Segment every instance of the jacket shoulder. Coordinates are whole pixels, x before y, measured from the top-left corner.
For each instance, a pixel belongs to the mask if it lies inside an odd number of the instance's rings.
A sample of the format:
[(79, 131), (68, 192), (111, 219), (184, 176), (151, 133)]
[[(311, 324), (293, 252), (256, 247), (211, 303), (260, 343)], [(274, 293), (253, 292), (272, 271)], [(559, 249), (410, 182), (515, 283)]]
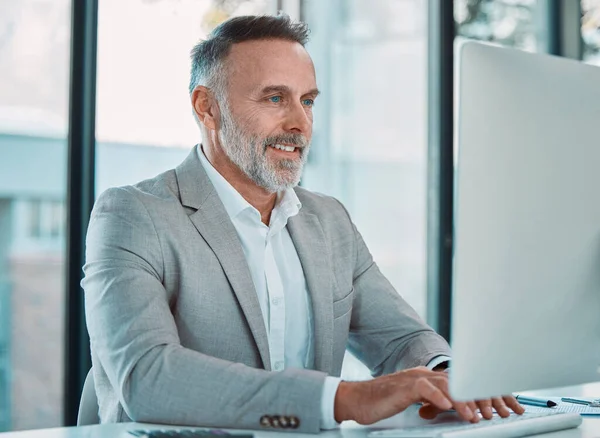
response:
[(316, 215), (321, 221), (321, 222), (334, 220), (351, 223), (350, 217), (347, 210), (341, 202), (334, 197), (320, 193), (311, 191), (301, 187), (296, 187), (295, 190), (298, 197), (302, 205), (302, 209)]
[(175, 170), (171, 169), (152, 178), (144, 180), (132, 185), (127, 185), (109, 188), (100, 194), (96, 203), (124, 199), (132, 197), (146, 205), (158, 202), (158, 203), (179, 200), (179, 190)]

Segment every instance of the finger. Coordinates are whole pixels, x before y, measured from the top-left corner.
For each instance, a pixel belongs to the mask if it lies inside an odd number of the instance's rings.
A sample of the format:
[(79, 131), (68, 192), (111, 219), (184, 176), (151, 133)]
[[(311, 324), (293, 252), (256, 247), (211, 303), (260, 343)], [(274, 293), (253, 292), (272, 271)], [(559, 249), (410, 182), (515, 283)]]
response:
[(500, 417), (505, 418), (510, 416), (510, 412), (506, 406), (506, 405), (503, 399), (499, 397), (496, 397), (492, 399), (492, 404), (495, 409)]
[(479, 418), (466, 402), (460, 402), (454, 401), (451, 397), (449, 393), (448, 384), (448, 380), (446, 376), (440, 376), (431, 377), (430, 381), (433, 382), (443, 392), (447, 399), (451, 401), (456, 411), (461, 418), (467, 421), (471, 421), (478, 422)]
[(479, 422), (478, 407), (475, 402), (476, 401), (471, 401), (467, 402), (467, 405), (473, 414), (473, 415), (470, 421), (473, 423), (477, 423)]
[[(422, 407), (419, 410), (419, 416), (424, 419), (429, 420), (435, 419), (438, 415), (445, 411), (441, 410), (433, 405), (428, 403), (424, 403)], [(475, 413), (470, 421), (475, 423), (479, 422), (479, 417), (476, 413), (477, 409), (475, 402), (469, 402), (468, 405), (471, 410)]]
[(418, 398), (433, 405), (441, 410), (448, 410), (452, 408), (452, 402), (440, 388), (432, 383), (428, 378), (418, 378), (415, 383), (415, 388)]
[(521, 405), (515, 397), (511, 396), (504, 396), (503, 399), (507, 407), (517, 414), (521, 415), (525, 412), (525, 408)]
[(424, 419), (431, 420), (437, 417), (440, 413), (444, 412), (444, 411), (429, 403), (424, 403), (419, 410), (419, 416)]
[(477, 403), (482, 414), (483, 418), (490, 420), (493, 417), (492, 402), (489, 398), (485, 400), (481, 400), (477, 401)]
[(464, 420), (468, 421), (472, 421), (477, 416), (469, 406), (466, 402), (460, 402), (454, 401), (454, 407), (459, 416)]

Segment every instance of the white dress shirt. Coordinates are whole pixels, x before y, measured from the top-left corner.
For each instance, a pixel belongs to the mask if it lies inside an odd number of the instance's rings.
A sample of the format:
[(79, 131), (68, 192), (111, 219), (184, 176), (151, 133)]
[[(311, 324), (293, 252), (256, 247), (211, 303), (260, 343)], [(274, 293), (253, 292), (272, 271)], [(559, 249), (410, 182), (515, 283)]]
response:
[[(314, 368), (314, 338), (312, 308), (301, 263), (286, 225), (289, 218), (298, 214), (302, 206), (293, 188), (278, 194), (275, 206), (271, 214), (269, 226), (262, 223), (259, 211), (247, 202), (211, 164), (204, 155), (202, 148), (198, 147), (198, 154), (201, 162), (228, 214), (238, 234), (248, 264), (260, 305), (268, 337), (271, 370), (278, 371), (291, 367), (310, 369)], [(327, 375), (321, 398), (321, 428), (326, 429), (334, 428), (337, 424), (334, 417), (334, 401), (336, 392), (341, 379)], [(437, 356), (427, 366), (431, 368), (449, 359), (443, 356)]]

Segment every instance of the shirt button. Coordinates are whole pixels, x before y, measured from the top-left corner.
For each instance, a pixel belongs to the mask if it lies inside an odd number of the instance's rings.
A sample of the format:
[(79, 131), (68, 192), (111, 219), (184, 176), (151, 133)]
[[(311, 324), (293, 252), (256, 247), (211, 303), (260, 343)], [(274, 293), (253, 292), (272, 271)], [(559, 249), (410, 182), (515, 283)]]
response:
[(282, 361), (276, 361), (274, 365), (274, 369), (275, 371), (279, 371), (283, 370), (284, 366), (284, 362)]
[(271, 301), (274, 306), (278, 306), (281, 302), (281, 299), (279, 298), (273, 298), (272, 301)]

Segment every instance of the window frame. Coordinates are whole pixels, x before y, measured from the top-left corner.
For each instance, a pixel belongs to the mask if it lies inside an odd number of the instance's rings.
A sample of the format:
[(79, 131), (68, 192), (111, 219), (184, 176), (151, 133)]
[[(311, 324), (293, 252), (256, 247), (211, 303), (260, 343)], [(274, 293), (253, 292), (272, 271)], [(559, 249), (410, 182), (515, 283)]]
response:
[(98, 11), (98, 0), (72, 0), (70, 92), (68, 151), (67, 221), (66, 284), (66, 301), (64, 381), (64, 405), (63, 413), (65, 426), (76, 426), (81, 392), (86, 375), (91, 367), (90, 342), (86, 326), (83, 293), (80, 283), (83, 276), (82, 267), (85, 262), (85, 239), (90, 216), (94, 201), (95, 169), (95, 137), (96, 75)]

